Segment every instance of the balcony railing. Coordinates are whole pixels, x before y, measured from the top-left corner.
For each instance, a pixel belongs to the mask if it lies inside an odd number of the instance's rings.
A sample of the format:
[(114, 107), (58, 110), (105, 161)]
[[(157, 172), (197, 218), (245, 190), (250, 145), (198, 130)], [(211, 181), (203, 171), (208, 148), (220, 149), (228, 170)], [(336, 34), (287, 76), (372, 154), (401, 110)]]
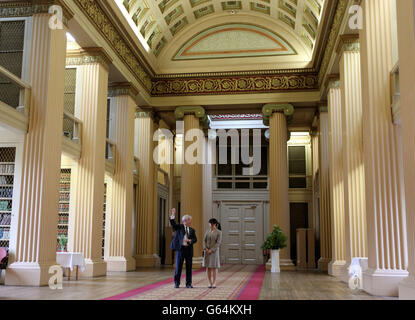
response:
[(115, 142), (111, 141), (110, 139), (106, 139), (105, 160), (106, 158), (105, 167), (106, 171), (111, 174), (114, 174), (115, 168), (115, 152), (116, 146)]
[[(7, 86), (2, 92), (0, 96), (0, 121), (9, 126), (24, 132), (27, 132), (28, 128), (30, 108), (31, 92), (31, 86), (0, 65), (0, 75), (2, 79), (6, 79), (7, 82), (0, 84)], [(10, 84), (11, 84), (17, 87), (17, 94), (9, 93), (9, 91), (15, 91), (12, 89), (8, 90)]]
[(82, 124), (81, 120), (80, 120), (69, 113), (64, 111), (63, 116), (63, 138), (62, 145), (63, 151), (73, 158), (78, 159), (81, 157), (82, 143), (81, 144), (82, 130)]

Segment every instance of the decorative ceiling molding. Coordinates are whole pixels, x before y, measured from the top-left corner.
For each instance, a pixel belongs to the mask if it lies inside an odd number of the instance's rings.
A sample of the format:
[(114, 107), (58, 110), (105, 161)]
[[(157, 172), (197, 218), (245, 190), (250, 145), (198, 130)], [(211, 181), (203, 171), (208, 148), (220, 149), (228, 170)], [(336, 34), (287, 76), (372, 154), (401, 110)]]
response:
[(288, 42), (280, 36), (273, 32), (251, 24), (234, 23), (222, 25), (214, 26), (196, 35), (184, 44), (180, 50), (174, 55), (173, 60), (211, 59), (225, 58), (246, 57), (293, 55), (297, 53)]

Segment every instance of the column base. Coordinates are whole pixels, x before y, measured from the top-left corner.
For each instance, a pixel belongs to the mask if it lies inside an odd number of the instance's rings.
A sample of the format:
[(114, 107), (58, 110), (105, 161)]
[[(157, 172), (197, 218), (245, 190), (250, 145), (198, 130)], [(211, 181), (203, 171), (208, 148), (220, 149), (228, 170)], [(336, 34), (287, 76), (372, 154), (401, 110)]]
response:
[(155, 267), (160, 265), (161, 264), (159, 256), (156, 254), (150, 255), (152, 254), (148, 255), (136, 255), (135, 257), (136, 265), (137, 269), (139, 267)]
[(50, 277), (53, 275), (49, 273), (49, 268), (58, 264), (55, 262), (51, 262), (49, 263), (14, 263), (9, 266), (6, 271), (5, 280), (5, 286), (33, 286), (35, 287), (48, 286)]
[(86, 268), (84, 272), (80, 272), (80, 277), (90, 278), (97, 277), (105, 276), (107, 272), (107, 264), (104, 260), (100, 259), (93, 260), (91, 259), (85, 259), (86, 264)]
[[(297, 269), (291, 259), (281, 259), (280, 262), (280, 271), (297, 271)], [(266, 271), (271, 271), (272, 267), (272, 263), (271, 259), (269, 259), (266, 264)]]
[(318, 268), (320, 271), (327, 272), (328, 270), (329, 262), (330, 264), (331, 260), (330, 258), (323, 258), (323, 257), (318, 260)]
[(345, 267), (346, 261), (342, 260), (334, 260), (330, 262), (328, 266), (328, 273), (329, 275), (337, 278), (341, 278)]
[(402, 300), (415, 300), (415, 276), (409, 276), (401, 282), (400, 281), (399, 288), (399, 299)]
[(132, 257), (127, 258), (123, 257), (109, 257), (104, 260), (107, 264), (107, 271), (120, 272), (124, 272), (135, 271), (136, 269), (136, 260)]
[(362, 272), (363, 284), (363, 290), (370, 294), (375, 296), (392, 297), (398, 297), (399, 293), (399, 285), (404, 279), (408, 277), (409, 273), (404, 270), (382, 270), (368, 269)]
[(296, 271), (296, 267), (291, 259), (280, 259), (280, 271)]
[[(297, 271), (296, 267), (292, 261), (291, 259), (281, 259), (280, 262), (280, 271)], [(271, 271), (272, 267), (272, 262), (270, 258), (266, 264), (266, 271)]]

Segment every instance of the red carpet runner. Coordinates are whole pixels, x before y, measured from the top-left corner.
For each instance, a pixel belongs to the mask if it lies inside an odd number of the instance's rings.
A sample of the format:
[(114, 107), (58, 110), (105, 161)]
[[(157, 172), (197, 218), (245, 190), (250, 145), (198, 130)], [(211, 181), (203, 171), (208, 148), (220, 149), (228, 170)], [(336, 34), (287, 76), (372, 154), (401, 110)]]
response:
[(183, 282), (181, 289), (175, 289), (173, 283), (173, 279), (169, 279), (138, 288), (103, 300), (257, 300), (260, 293), (265, 273), (265, 266), (237, 265), (226, 265), (218, 273), (216, 289), (209, 289), (207, 280), (205, 270), (200, 270), (193, 273), (193, 283), (194, 289), (187, 289), (183, 287)]

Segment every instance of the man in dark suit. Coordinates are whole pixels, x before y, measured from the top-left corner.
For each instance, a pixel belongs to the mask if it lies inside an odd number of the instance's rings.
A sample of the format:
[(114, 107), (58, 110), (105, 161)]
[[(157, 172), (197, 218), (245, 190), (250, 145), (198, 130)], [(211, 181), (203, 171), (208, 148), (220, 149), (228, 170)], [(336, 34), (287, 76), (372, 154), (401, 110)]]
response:
[(186, 261), (186, 288), (193, 288), (192, 283), (192, 268), (193, 250), (193, 246), (197, 241), (196, 233), (194, 229), (190, 227), (192, 222), (192, 217), (188, 215), (183, 216), (182, 220), (183, 224), (177, 224), (175, 220), (176, 209), (173, 208), (171, 212), (170, 221), (172, 227), (176, 234), (173, 239), (171, 245), (171, 249), (176, 251), (176, 260), (175, 275), (174, 279), (175, 283), (175, 288), (180, 288), (180, 283), (183, 265), (184, 261)]

